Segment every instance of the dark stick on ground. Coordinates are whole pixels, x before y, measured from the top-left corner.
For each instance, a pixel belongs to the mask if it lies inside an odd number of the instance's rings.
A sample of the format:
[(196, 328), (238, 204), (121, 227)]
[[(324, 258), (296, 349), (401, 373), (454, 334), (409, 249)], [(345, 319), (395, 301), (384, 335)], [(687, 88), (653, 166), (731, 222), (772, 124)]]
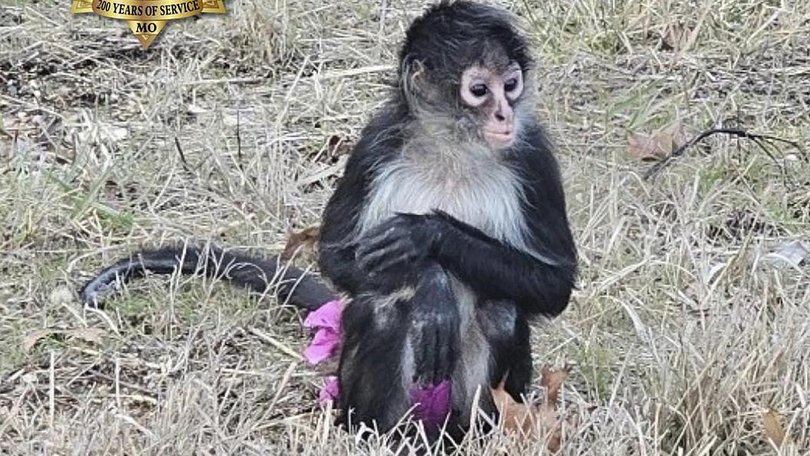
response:
[(237, 119), (236, 130), (237, 152), (237, 163), (240, 171), (244, 172), (243, 161), (243, 157), (241, 141), (241, 134), (240, 132), (241, 128), (240, 113), (240, 109), (237, 109)]
[[(689, 141), (675, 149), (670, 156), (652, 166), (645, 174), (643, 179), (648, 180), (658, 174), (665, 168), (672, 164), (676, 159), (684, 155), (687, 149), (692, 147), (707, 137), (717, 134), (725, 134), (751, 140), (773, 160), (778, 164), (778, 162), (766, 145), (775, 142), (784, 143), (796, 148), (803, 157), (804, 152), (798, 143), (793, 141), (773, 136), (753, 133), (743, 129), (729, 128), (717, 128), (704, 131)], [(783, 174), (785, 174), (784, 168), (780, 165)]]
[(175, 146), (181, 161), (181, 163), (184, 169), (190, 176), (194, 177), (195, 173), (191, 169), (186, 158), (183, 150), (179, 140), (177, 136), (174, 137)]

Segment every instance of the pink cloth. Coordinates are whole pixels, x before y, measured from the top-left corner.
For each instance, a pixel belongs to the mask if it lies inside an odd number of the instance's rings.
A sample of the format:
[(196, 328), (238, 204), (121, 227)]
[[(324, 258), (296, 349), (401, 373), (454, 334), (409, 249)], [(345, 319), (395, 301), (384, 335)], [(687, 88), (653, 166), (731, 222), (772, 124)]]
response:
[(325, 360), (329, 359), (337, 353), (340, 347), (340, 320), (343, 304), (341, 300), (334, 300), (328, 302), (309, 314), (304, 321), (304, 327), (315, 330), (315, 334), (309, 346), (305, 349), (304, 354), (305, 359), (312, 364), (316, 365)]
[(435, 426), (441, 426), (446, 419), (450, 411), (451, 383), (449, 380), (444, 380), (438, 384), (420, 387), (415, 387), (411, 390), (410, 395), (412, 401), (415, 405), (413, 412), (415, 417), (427, 424)]
[[(344, 304), (342, 300), (333, 300), (324, 304), (316, 310), (308, 314), (304, 322), (304, 327), (316, 331), (310, 344), (304, 351), (304, 357), (311, 365), (316, 365), (335, 356), (340, 348), (341, 337), (340, 328), (341, 315)], [(320, 391), (318, 401), (323, 407), (329, 402), (336, 402), (339, 396), (340, 390), (337, 376), (328, 376)]]
[(326, 406), (329, 402), (336, 403), (339, 397), (339, 385), (338, 380), (336, 376), (330, 376), (325, 379), (324, 386), (320, 389), (318, 401), (322, 406)]

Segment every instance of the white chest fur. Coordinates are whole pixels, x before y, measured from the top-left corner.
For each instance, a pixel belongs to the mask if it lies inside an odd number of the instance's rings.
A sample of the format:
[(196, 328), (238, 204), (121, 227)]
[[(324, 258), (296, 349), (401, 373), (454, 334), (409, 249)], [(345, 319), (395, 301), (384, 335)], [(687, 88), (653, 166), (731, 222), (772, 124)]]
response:
[(525, 225), (521, 204), (521, 188), (518, 178), (510, 168), (496, 161), (495, 157), (483, 158), (473, 155), (462, 159), (438, 159), (434, 161), (422, 158), (417, 161), (406, 156), (386, 165), (379, 171), (367, 200), (365, 210), (361, 216), (360, 229), (364, 232), (397, 212), (422, 214), (437, 209), (444, 211), (456, 218), (480, 229), (489, 235), (518, 247), (523, 247)]

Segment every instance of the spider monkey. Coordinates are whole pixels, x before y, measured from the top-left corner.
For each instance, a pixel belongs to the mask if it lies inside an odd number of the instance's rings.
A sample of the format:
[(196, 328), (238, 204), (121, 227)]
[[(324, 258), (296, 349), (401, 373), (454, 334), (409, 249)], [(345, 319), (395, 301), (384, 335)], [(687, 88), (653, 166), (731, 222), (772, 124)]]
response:
[(300, 307), (312, 310), (341, 293), (349, 298), (342, 315), (343, 340), (338, 369), (340, 424), (365, 423), (382, 431), (391, 430), (412, 406), (408, 391), (414, 384), (431, 385), (450, 379), (452, 387), (448, 429), (463, 429), (470, 421), (476, 391), (480, 391), (478, 406), (486, 412), (496, 413), (488, 388), (505, 379), (505, 390), (518, 401), (527, 390), (532, 374), (529, 320), (536, 316), (555, 317), (567, 307), (575, 282), (577, 254), (567, 216), (564, 191), (553, 148), (533, 110), (532, 82), (534, 67), (525, 39), (518, 31), (511, 15), (501, 9), (465, 0), (441, 2), (429, 8), (410, 25), (399, 53), (398, 79), (386, 103), (365, 126), (322, 216), (318, 266), (331, 287), (293, 267), (280, 274), (277, 259), (263, 260), (214, 248), (181, 247), (142, 252), (106, 268), (82, 288), (82, 297), (94, 303), (119, 279), (143, 275), (143, 271), (224, 274), (226, 279), (263, 292), (270, 278), (282, 277), (279, 295)]

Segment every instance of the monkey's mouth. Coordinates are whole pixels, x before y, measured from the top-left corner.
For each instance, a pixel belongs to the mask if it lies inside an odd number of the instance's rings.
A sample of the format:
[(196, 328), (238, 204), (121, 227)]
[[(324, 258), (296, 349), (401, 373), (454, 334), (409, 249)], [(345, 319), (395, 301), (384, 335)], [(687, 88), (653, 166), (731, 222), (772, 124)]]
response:
[(483, 135), (487, 142), (494, 146), (498, 146), (503, 147), (511, 145), (514, 139), (514, 130), (502, 131), (498, 131), (484, 130)]

